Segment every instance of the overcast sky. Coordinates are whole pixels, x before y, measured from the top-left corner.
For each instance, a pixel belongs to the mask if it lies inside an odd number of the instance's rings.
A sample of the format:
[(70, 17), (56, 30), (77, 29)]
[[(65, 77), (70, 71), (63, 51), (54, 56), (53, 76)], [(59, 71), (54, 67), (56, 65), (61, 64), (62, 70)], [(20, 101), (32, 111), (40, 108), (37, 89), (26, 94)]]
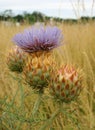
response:
[[(30, 12), (32, 13), (34, 11), (39, 11), (49, 16), (59, 17), (66, 18), (77, 18), (75, 17), (83, 15), (88, 16), (95, 16), (95, 4), (93, 4), (93, 1), (95, 0), (0, 0), (0, 11), (3, 11), (7, 9), (12, 9), (14, 13), (22, 13), (24, 11)], [(78, 1), (80, 1), (79, 5), (78, 2)]]

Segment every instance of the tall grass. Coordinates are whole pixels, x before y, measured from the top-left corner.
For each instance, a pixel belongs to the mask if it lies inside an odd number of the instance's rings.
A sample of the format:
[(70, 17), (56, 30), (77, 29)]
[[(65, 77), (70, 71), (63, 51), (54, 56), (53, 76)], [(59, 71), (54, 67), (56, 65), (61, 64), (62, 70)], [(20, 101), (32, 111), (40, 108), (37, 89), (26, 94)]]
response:
[[(59, 27), (63, 32), (64, 35), (63, 46), (59, 47), (55, 52), (56, 58), (57, 56), (56, 61), (62, 64), (67, 64), (65, 63), (73, 64), (77, 67), (82, 68), (82, 69), (84, 76), (84, 88), (79, 98), (79, 102), (75, 104), (75, 102), (68, 106), (72, 111), (75, 109), (74, 114), (72, 117), (69, 114), (59, 115), (54, 122), (50, 130), (70, 130), (85, 129), (83, 130), (91, 129), (95, 129), (95, 97), (95, 34), (94, 36), (95, 32), (94, 26), (95, 28), (95, 24), (94, 22), (90, 22), (86, 24), (85, 25), (81, 23), (75, 24), (60, 24)], [(38, 130), (40, 125), (43, 123), (43, 116), (44, 118), (48, 117), (49, 118), (52, 113), (57, 109), (53, 103), (48, 99), (48, 100), (45, 99), (43, 103), (43, 107), (42, 105), (39, 110), (40, 115), (39, 120), (40, 118), (41, 122), (37, 121), (34, 124), (33, 121), (30, 117), (31, 117), (31, 113), (35, 99), (36, 99), (36, 94), (32, 94), (32, 89), (25, 85), (23, 86), (19, 85), (16, 80), (12, 79), (18, 76), (13, 77), (13, 75), (8, 71), (6, 63), (6, 57), (9, 50), (13, 43), (12, 43), (11, 39), (13, 35), (22, 30), (28, 26), (14, 27), (16, 26), (10, 27), (6, 27), (2, 25), (0, 25), (0, 99), (0, 115), (1, 129), (7, 130), (27, 130), (25, 129), (32, 130)]]

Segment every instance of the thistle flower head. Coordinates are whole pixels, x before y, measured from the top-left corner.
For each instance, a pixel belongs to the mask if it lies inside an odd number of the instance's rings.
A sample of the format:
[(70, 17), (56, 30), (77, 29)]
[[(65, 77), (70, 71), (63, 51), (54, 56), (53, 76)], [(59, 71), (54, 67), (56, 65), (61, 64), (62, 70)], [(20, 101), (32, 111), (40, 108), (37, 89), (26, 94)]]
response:
[(60, 43), (62, 39), (62, 34), (60, 30), (56, 27), (45, 27), (47, 28), (42, 27), (36, 28), (37, 27), (32, 27), (28, 29), (26, 29), (23, 33), (19, 33), (14, 36), (13, 41), (14, 43), (26, 52), (31, 53), (41, 51), (48, 51), (53, 49), (61, 45), (60, 44)]
[(12, 47), (12, 48), (9, 53), (7, 57), (7, 64), (9, 69), (14, 72), (21, 73), (22, 72), (25, 65), (25, 61), (27, 56), (26, 56), (25, 52), (22, 51), (19, 47), (16, 46)]
[(23, 72), (23, 76), (24, 78), (26, 83), (31, 87), (36, 90), (42, 90), (46, 87), (47, 87), (50, 81), (51, 75), (52, 72), (53, 74), (53, 67), (55, 67), (55, 62), (53, 58), (52, 57), (52, 53), (48, 52), (43, 52), (43, 56), (41, 53), (42, 52), (36, 52), (28, 56), (28, 61), (26, 66)]
[(60, 100), (67, 103), (72, 101), (73, 100), (77, 98), (82, 88), (82, 79), (81, 70), (80, 72), (77, 68), (76, 70), (75, 67), (68, 65), (64, 65), (66, 66), (63, 66), (59, 69), (56, 77), (53, 81), (53, 82), (50, 88), (50, 93), (59, 100)]

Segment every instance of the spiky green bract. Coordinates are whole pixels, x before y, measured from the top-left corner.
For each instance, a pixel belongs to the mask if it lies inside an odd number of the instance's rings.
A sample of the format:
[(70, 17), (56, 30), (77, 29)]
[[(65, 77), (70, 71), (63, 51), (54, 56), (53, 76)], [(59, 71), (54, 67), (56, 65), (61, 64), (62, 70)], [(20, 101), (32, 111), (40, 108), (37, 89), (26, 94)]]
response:
[(52, 57), (52, 53), (50, 52), (46, 52), (47, 51), (43, 52), (40, 52), (32, 53), (29, 57), (27, 64), (24, 71), (24, 78), (25, 80), (33, 89), (38, 90), (43, 90), (43, 88), (47, 87), (49, 83), (51, 77), (51, 73), (54, 65), (54, 61)]
[(25, 52), (22, 51), (19, 47), (15, 46), (13, 47), (12, 48), (9, 53), (7, 57), (7, 64), (9, 69), (14, 72), (21, 73), (22, 72), (25, 65), (25, 61), (27, 57)]
[(56, 77), (53, 80), (51, 85), (50, 86), (50, 92), (54, 97), (55, 98), (57, 99), (55, 100), (61, 101), (66, 103), (71, 102), (71, 101), (76, 99), (80, 93), (80, 92), (82, 88), (82, 77), (81, 73), (77, 68), (76, 70), (73, 66), (67, 65), (63, 66), (58, 70)]

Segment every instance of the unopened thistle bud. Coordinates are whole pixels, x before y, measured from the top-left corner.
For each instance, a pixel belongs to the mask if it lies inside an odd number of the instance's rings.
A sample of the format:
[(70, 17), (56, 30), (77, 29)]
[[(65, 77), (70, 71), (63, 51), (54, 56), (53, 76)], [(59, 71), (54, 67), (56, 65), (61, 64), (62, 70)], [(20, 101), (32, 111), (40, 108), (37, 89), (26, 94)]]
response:
[(66, 65), (64, 66), (63, 66), (59, 69), (56, 77), (53, 81), (53, 82), (50, 87), (50, 93), (58, 100), (60, 100), (66, 103), (70, 102), (78, 97), (78, 95), (79, 95), (82, 88), (82, 76), (79, 70), (77, 68), (77, 70), (72, 66)]
[(53, 59), (52, 60), (52, 56), (51, 52), (42, 52), (44, 53), (40, 52), (36, 52), (32, 54), (30, 54), (32, 55), (27, 58), (29, 58), (26, 66), (24, 70), (24, 78), (27, 83), (34, 89), (43, 90), (44, 87), (47, 87), (50, 81), (51, 75), (55, 66), (55, 63)]
[(19, 47), (15, 46), (14, 46), (9, 53), (7, 57), (7, 64), (9, 69), (14, 72), (21, 73), (22, 72), (25, 65), (26, 56), (25, 52), (22, 51)]

